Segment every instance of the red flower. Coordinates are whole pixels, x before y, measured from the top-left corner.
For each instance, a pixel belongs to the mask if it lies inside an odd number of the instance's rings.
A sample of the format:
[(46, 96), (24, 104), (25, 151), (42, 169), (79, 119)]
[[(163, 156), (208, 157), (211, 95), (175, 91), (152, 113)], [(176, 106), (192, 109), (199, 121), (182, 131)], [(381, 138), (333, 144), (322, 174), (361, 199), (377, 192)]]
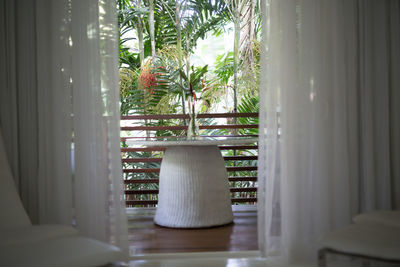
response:
[(142, 89), (146, 90), (151, 94), (155, 93), (154, 92), (154, 88), (157, 84), (157, 77), (156, 79), (157, 74), (151, 72), (150, 66), (145, 66), (142, 70), (140, 74), (140, 84)]

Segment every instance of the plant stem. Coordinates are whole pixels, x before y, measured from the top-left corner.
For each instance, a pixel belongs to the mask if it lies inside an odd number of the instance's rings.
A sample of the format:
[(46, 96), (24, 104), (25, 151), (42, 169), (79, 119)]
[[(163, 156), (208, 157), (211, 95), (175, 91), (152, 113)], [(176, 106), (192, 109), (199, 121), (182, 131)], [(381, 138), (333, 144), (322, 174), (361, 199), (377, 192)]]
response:
[[(182, 38), (181, 34), (180, 15), (180, 1), (177, 1), (176, 4), (175, 20), (176, 19), (175, 25), (177, 33), (177, 42), (178, 60), (178, 66), (181, 71), (182, 69)], [(182, 104), (182, 108), (183, 114), (186, 114), (185, 101), (185, 92), (183, 86), (183, 82), (182, 75), (179, 75), (180, 81), (180, 85), (182, 89), (182, 98), (181, 100)], [(186, 120), (183, 120), (184, 124), (185, 126), (186, 124)]]
[(155, 32), (154, 25), (154, 0), (149, 0), (149, 28), (150, 32), (151, 46), (152, 58), (154, 59), (156, 55), (155, 44), (155, 37), (154, 30)]
[[(144, 49), (143, 26), (143, 22), (140, 14), (138, 17), (138, 19), (137, 30), (139, 46), (140, 58), (140, 64), (142, 67), (144, 60)], [(137, 1), (139, 9), (141, 6), (141, 0)]]
[(237, 99), (238, 79), (238, 71), (239, 59), (239, 55), (240, 27), (240, 17), (238, 5), (237, 3), (234, 8), (234, 83), (233, 87), (234, 99), (234, 108), (233, 110), (235, 114), (237, 111)]

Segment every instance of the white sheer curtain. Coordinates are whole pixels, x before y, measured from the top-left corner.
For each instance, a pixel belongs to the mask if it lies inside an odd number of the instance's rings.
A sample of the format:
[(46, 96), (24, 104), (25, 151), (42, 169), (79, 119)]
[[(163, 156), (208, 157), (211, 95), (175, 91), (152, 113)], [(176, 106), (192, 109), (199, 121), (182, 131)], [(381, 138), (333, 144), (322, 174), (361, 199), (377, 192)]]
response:
[[(42, 224), (51, 223), (74, 224), (82, 235), (115, 244), (127, 252), (127, 224), (123, 196), (121, 162), (119, 143), (118, 43), (117, 17), (115, 1), (39, 0), (35, 2), (19, 0), (16, 3), (7, 0), (1, 9), (11, 23), (2, 23), (0, 29), (5, 41), (0, 44), (1, 53), (7, 54), (7, 64), (1, 74), (6, 77), (4, 98), (0, 103), (6, 107), (1, 109), (0, 123), (3, 129), (14, 129), (16, 134), (11, 130), (6, 130), (5, 139), (12, 140), (17, 147), (9, 146), (8, 151), (19, 151), (19, 160), (16, 169), (19, 174), (18, 184), (25, 207), (34, 222)], [(16, 111), (15, 120), (6, 120), (11, 111)], [(29, 180), (23, 177), (29, 172)], [(27, 55), (26, 62), (20, 57)], [(25, 7), (17, 10), (18, 5)]]
[(42, 48), (43, 57), (39, 56), (38, 66), (45, 68), (38, 80), (49, 83), (46, 92), (40, 88), (39, 92), (45, 92), (39, 98), (39, 122), (43, 117), (43, 123), (38, 128), (44, 132), (39, 135), (39, 151), (44, 151), (44, 157), (50, 162), (39, 168), (41, 182), (50, 186), (40, 188), (43, 192), (40, 204), (41, 222), (56, 221), (60, 220), (65, 223), (74, 219), (76, 226), (82, 234), (107, 242), (113, 242), (127, 250), (127, 231), (125, 210), (123, 199), (121, 167), (119, 144), (119, 122), (118, 59), (118, 41), (115, 3), (111, 1), (43, 1), (38, 3), (38, 23), (43, 22), (37, 33), (44, 33), (44, 38), (39, 40), (38, 49)]
[(262, 71), (261, 91), (259, 177), (259, 246), (265, 256), (278, 255), (285, 260), (296, 262), (314, 261), (316, 257), (317, 241), (320, 236), (333, 229), (350, 223), (353, 215), (366, 210), (400, 208), (399, 165), (400, 114), (399, 47), (400, 25), (399, 21), (400, 1), (346, 0), (270, 0), (263, 2), (263, 13), (264, 31)]

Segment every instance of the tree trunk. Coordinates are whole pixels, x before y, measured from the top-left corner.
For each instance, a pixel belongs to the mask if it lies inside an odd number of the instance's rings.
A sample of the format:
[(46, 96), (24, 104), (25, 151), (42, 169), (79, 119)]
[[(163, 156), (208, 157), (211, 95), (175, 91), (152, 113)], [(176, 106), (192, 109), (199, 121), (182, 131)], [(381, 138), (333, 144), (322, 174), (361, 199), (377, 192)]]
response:
[[(144, 47), (143, 28), (143, 22), (141, 17), (139, 14), (138, 18), (137, 31), (139, 46), (140, 63), (140, 67), (142, 68), (144, 63)], [(140, 89), (143, 91), (143, 112), (146, 116), (147, 112), (147, 96), (145, 87)], [(140, 9), (141, 5), (141, 0), (138, 0), (137, 5)], [(150, 132), (148, 131), (146, 131), (146, 137), (148, 137), (150, 136)], [(147, 120), (145, 120), (145, 125), (147, 125)]]
[[(187, 48), (186, 55), (186, 69), (187, 85), (189, 90), (191, 85), (190, 82), (190, 61), (189, 52), (188, 50), (190, 46), (189, 35), (190, 35), (187, 31), (186, 34), (186, 50)], [(190, 96), (190, 100), (188, 104), (188, 112), (190, 113), (194, 113), (194, 109), (192, 104), (192, 96)]]
[[(142, 67), (144, 60), (144, 46), (143, 29), (143, 22), (141, 17), (140, 14), (138, 18), (137, 31), (139, 46), (140, 60), (140, 64)], [(138, 7), (140, 7), (141, 3), (142, 2), (138, 1)]]
[(155, 40), (154, 17), (154, 0), (149, 0), (149, 26), (150, 34), (151, 46), (152, 58), (154, 59), (156, 55), (155, 44)]
[[(240, 20), (241, 22), (240, 13), (240, 0), (233, 0), (233, 11), (234, 33), (234, 73), (233, 96), (234, 104), (233, 113), (237, 113), (238, 99), (237, 100), (238, 86), (238, 74), (239, 70), (240, 50)], [(232, 134), (235, 135), (237, 134), (237, 129), (232, 129)], [(237, 119), (235, 116), (233, 119), (233, 124), (237, 124)], [(236, 155), (236, 151), (234, 151), (234, 155)]]
[(237, 99), (238, 81), (239, 62), (240, 54), (239, 56), (240, 36), (240, 17), (239, 6), (239, 1), (237, 1), (237, 2), (234, 6), (234, 83), (233, 87), (234, 99), (234, 113), (238, 112), (237, 111), (237, 107), (238, 103)]
[[(183, 55), (182, 54), (182, 38), (181, 34), (180, 15), (180, 1), (176, 1), (176, 8), (175, 17), (176, 21), (175, 25), (177, 33), (177, 42), (178, 62), (178, 66), (181, 71), (183, 67), (182, 62)], [(180, 77), (180, 85), (182, 88), (182, 106), (183, 114), (186, 114), (185, 101), (185, 91), (183, 88), (183, 80), (181, 74)], [(186, 120), (183, 120), (185, 125), (186, 125)]]
[[(243, 75), (246, 79), (256, 80), (253, 47), (254, 42), (257, 38), (256, 34), (255, 23), (255, 16), (256, 0), (250, 0), (244, 4), (242, 14), (240, 25), (241, 32), (240, 45), (240, 57), (243, 63), (242, 67)], [(255, 93), (255, 88), (253, 85), (251, 88), (251, 93), (254, 97)]]
[(255, 10), (256, 4), (255, 0), (251, 0), (244, 4), (243, 9), (242, 16), (240, 24), (241, 31), (240, 46), (240, 52), (245, 68), (250, 67), (251, 69), (254, 65), (254, 63), (253, 48), (252, 50), (253, 43), (256, 38), (255, 21)]

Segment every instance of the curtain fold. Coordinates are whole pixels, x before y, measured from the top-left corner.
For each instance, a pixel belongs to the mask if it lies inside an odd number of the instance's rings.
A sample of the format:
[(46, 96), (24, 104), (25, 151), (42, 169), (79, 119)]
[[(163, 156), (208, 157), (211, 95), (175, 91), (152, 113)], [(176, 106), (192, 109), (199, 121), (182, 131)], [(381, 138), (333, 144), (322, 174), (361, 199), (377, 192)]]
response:
[(39, 162), (38, 177), (39, 184), (38, 188), (39, 194), (39, 223), (57, 223), (72, 224), (73, 208), (72, 172), (71, 145), (73, 136), (71, 99), (72, 87), (70, 83), (71, 76), (70, 57), (69, 30), (69, 9), (67, 0), (59, 0), (55, 1), (39, 0), (35, 10), (37, 15), (36, 24), (38, 29), (37, 34), (37, 61), (38, 111), (39, 122), (38, 127), (39, 137), (38, 142), (39, 146), (38, 153)]
[[(25, 208), (34, 223), (45, 224), (72, 224), (85, 236), (117, 245), (128, 254), (127, 237), (127, 225), (123, 195), (119, 131), (118, 48), (118, 36), (116, 6), (115, 1), (41, 0), (34, 1), (18, 0), (15, 4), (11, 1), (1, 2), (0, 14), (7, 14), (0, 22), (0, 52), (7, 60), (1, 63), (2, 86), (6, 87), (1, 93), (0, 123), (4, 133), (4, 139), (9, 143), (7, 150), (18, 174), (17, 179)], [(25, 6), (18, 10), (16, 6)]]
[(72, 60), (71, 64), (72, 94), (74, 153), (74, 185), (75, 201), (80, 204), (75, 206), (75, 213), (78, 229), (101, 240), (107, 240), (112, 235), (116, 243), (127, 243), (127, 230), (122, 187), (122, 174), (119, 146), (119, 110), (118, 71), (118, 47), (117, 26), (115, 4), (108, 1), (93, 1), (72, 1), (71, 24)]
[[(119, 146), (119, 120), (118, 59), (117, 17), (115, 3), (107, 1), (71, 1), (65, 0), (51, 1), (43, 0), (43, 4), (38, 6), (38, 12), (50, 13), (51, 22), (49, 27), (43, 27), (45, 34), (40, 47), (51, 52), (51, 58), (47, 61), (45, 56), (38, 62), (43, 64), (48, 72), (39, 81), (48, 81), (45, 77), (52, 81), (48, 90), (43, 96), (49, 107), (40, 114), (45, 121), (43, 125), (43, 147), (52, 149), (44, 152), (54, 164), (49, 164), (40, 169), (45, 172), (50, 171), (44, 179), (50, 189), (42, 194), (45, 198), (41, 207), (45, 207), (52, 199), (57, 200), (50, 211), (42, 210), (44, 215), (42, 222), (48, 222), (47, 216), (58, 214), (55, 221), (73, 221), (77, 228), (82, 234), (102, 241), (114, 243), (127, 251), (127, 228), (122, 186), (122, 175)], [(37, 19), (43, 22), (41, 14)], [(45, 134), (53, 134), (48, 139)], [(48, 23), (45, 18), (44, 23)]]
[(15, 16), (15, 1), (4, 1), (0, 7), (0, 17), (2, 18), (2, 22), (0, 28), (0, 56), (1, 60), (0, 65), (0, 123), (3, 125), (7, 125), (7, 127), (3, 127), (2, 131), (4, 138), (9, 141), (5, 143), (5, 147), (11, 167), (13, 173), (13, 177), (17, 188), (19, 188), (18, 149), (14, 149), (18, 147), (17, 132), (17, 121), (17, 97), (16, 72), (10, 71), (8, 70), (16, 68), (16, 48), (15, 31), (16, 27)]
[[(398, 177), (392, 170), (398, 168), (399, 162), (393, 160), (397, 157), (392, 153), (399, 150), (396, 147), (399, 137), (391, 134), (393, 130), (398, 129), (399, 119), (398, 115), (399, 111), (399, 83), (393, 80), (393, 72), (399, 73), (398, 37), (400, 33), (400, 26), (393, 22), (399, 19), (398, 1), (384, 1), (378, 2), (370, 0), (366, 1), (359, 1), (359, 44), (360, 48), (359, 55), (359, 67), (360, 83), (359, 87), (360, 103), (360, 123), (361, 157), (360, 170), (362, 178), (361, 183), (362, 198), (360, 205), (361, 210), (370, 210), (378, 208), (389, 209), (395, 206), (399, 207), (399, 202), (395, 202), (395, 196), (398, 191)], [(397, 47), (395, 43), (397, 38)]]
[(318, 238), (326, 232), (350, 223), (353, 215), (367, 210), (399, 208), (398, 145), (399, 102), (399, 86), (392, 73), (399, 73), (398, 40), (400, 35), (398, 1), (346, 0), (270, 0), (263, 2), (264, 31), (262, 71), (267, 73), (261, 83), (261, 110), (259, 172), (260, 219), (259, 238), (261, 250), (265, 256), (280, 255), (283, 259), (295, 262), (315, 261)]

